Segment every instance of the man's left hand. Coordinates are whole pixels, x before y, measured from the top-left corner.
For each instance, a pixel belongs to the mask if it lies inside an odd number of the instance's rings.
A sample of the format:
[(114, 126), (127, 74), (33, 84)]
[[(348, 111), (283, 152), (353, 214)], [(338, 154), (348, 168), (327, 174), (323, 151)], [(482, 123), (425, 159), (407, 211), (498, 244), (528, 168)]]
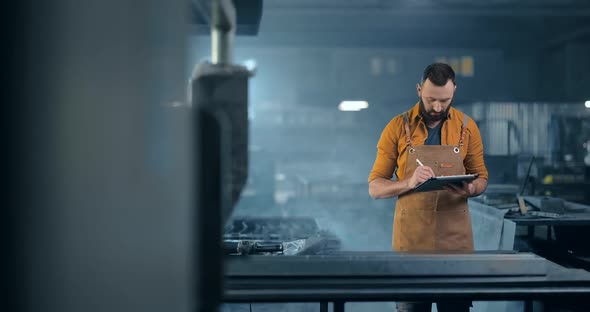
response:
[(443, 188), (446, 189), (446, 190), (456, 194), (464, 198), (467, 198), (473, 196), (476, 192), (476, 188), (474, 183), (472, 182), (470, 183), (462, 182), (462, 187), (459, 186), (454, 184), (449, 184)]

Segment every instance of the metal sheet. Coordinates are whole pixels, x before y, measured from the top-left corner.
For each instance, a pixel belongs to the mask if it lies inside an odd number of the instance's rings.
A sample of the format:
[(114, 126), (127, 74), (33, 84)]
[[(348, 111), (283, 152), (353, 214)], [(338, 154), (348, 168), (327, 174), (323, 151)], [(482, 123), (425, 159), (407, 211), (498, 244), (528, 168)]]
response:
[(514, 246), (515, 239), (516, 233), (516, 224), (513, 222), (509, 220), (504, 219), (503, 222), (502, 232), (501, 234), (499, 250), (513, 250)]
[(435, 276), (544, 276), (547, 272), (546, 261), (542, 258), (532, 254), (461, 254), (441, 255), (425, 254), (421, 255), (411, 254), (364, 255), (360, 252), (355, 255), (268, 257), (262, 256), (240, 257), (229, 259), (227, 264), (226, 276), (235, 277), (245, 276), (270, 277), (292, 276), (303, 277), (356, 277), (369, 276), (388, 277)]
[[(499, 250), (504, 227), (504, 216), (507, 211), (502, 210), (470, 200), (468, 201), (471, 218), (475, 250)], [(506, 249), (511, 250), (513, 246), (504, 246)]]

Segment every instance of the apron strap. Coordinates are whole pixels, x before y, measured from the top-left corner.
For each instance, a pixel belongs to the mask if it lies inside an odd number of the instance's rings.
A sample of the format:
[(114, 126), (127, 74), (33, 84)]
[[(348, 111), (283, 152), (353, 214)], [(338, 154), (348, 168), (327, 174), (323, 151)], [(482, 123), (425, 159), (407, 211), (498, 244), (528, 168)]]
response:
[(462, 127), (460, 140), (459, 145), (460, 148), (463, 147), (465, 135), (466, 134), (468, 119), (468, 117), (465, 113), (464, 116)]
[(411, 147), (412, 147), (411, 140), (409, 122), (409, 117), (407, 112), (406, 111), (403, 115), (404, 123), (405, 134), (406, 140), (406, 146)]

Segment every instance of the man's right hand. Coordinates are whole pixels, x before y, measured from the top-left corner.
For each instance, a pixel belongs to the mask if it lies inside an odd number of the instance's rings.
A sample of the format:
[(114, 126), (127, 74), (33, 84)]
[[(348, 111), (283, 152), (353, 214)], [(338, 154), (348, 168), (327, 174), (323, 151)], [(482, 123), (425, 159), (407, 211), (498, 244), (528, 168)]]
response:
[(395, 197), (412, 190), (419, 184), (435, 176), (434, 172), (431, 167), (421, 166), (416, 168), (416, 169), (410, 178), (397, 181), (393, 181), (386, 178), (376, 178), (369, 183), (369, 194), (375, 199)]
[(416, 186), (432, 177), (435, 177), (435, 174), (431, 167), (425, 166), (418, 166), (410, 178), (408, 183), (410, 188), (415, 188)]

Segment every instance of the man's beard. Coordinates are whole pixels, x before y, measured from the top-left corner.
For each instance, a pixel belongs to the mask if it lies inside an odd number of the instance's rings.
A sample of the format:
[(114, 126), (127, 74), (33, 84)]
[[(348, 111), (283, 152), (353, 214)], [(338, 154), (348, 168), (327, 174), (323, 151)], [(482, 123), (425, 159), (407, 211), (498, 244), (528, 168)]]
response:
[(447, 109), (439, 114), (435, 115), (432, 115), (426, 111), (422, 98), (420, 96), (419, 107), (419, 112), (421, 116), (426, 123), (437, 122), (443, 120), (445, 120), (448, 116), (449, 111), (452, 105), (452, 99)]

